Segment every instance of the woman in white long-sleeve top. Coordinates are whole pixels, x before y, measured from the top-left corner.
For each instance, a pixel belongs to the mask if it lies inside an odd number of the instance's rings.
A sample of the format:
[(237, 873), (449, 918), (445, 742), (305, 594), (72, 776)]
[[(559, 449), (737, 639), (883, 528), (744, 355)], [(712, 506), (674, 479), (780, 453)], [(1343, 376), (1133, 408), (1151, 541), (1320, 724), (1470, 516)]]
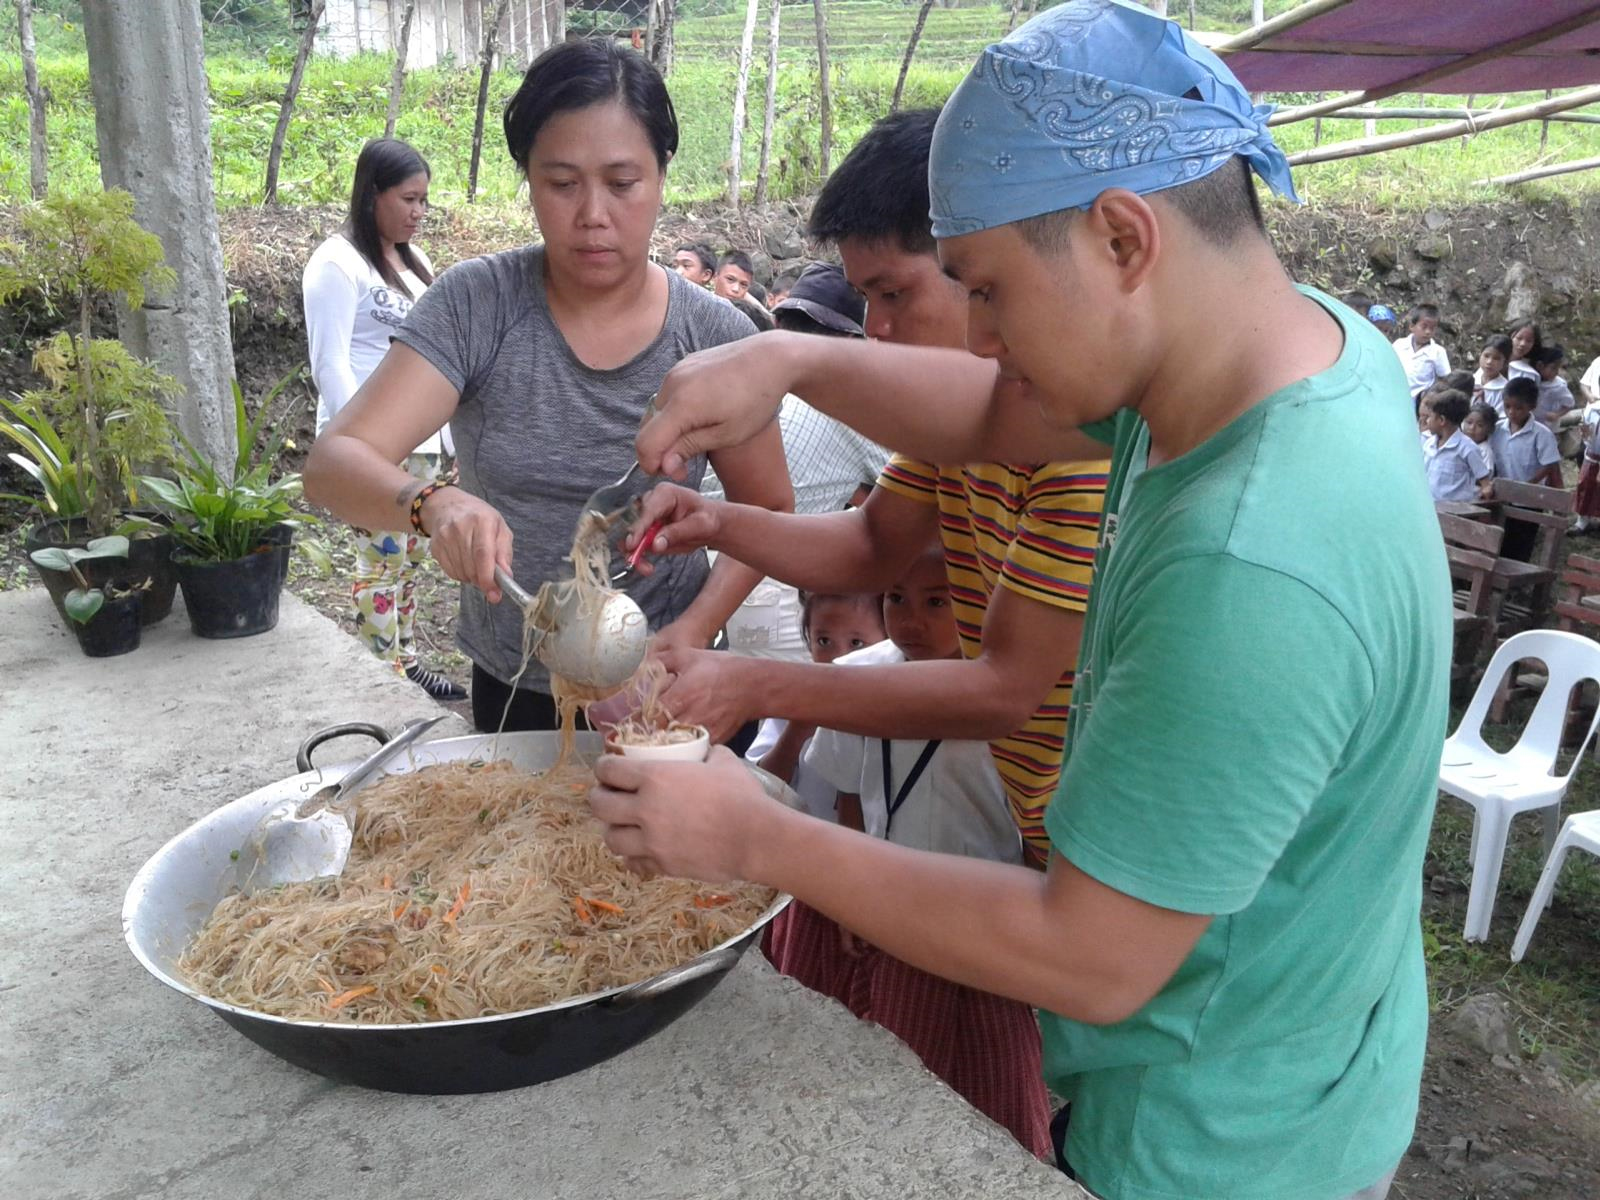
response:
[[(304, 269), (303, 294), (312, 373), (319, 395), (316, 429), (319, 434), (377, 366), (413, 303), (433, 280), (431, 265), (422, 251), (411, 243), (426, 213), (430, 173), (427, 162), (407, 144), (391, 138), (367, 142), (358, 158), (348, 216), (342, 227), (319, 246)], [(419, 664), (413, 639), (415, 569), (427, 556), (427, 540), (413, 531), (375, 531), (360, 538), (352, 599), (358, 634), (375, 654), (438, 699), (464, 699), (465, 690)], [(447, 429), (431, 435), (401, 464), (413, 475), (430, 480), (438, 474), (442, 452), (448, 449)]]

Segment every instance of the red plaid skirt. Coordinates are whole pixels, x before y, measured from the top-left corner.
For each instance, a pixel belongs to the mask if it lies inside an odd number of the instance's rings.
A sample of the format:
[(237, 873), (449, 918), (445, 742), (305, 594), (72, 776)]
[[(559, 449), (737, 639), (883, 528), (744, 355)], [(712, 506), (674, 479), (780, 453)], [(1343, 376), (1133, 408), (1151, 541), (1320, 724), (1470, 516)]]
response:
[(927, 1067), (981, 1112), (1010, 1131), (1027, 1150), (1048, 1163), (1055, 1161), (1049, 1130), (1051, 1111), (1043, 1080), (1040, 1032), (1032, 1009), (1025, 1004), (951, 982), (911, 966), (865, 943), (859, 957), (842, 950), (838, 924), (796, 900), (771, 924), (763, 941), (763, 951), (780, 972), (844, 1004), (851, 1012), (894, 1033), (917, 1053)]

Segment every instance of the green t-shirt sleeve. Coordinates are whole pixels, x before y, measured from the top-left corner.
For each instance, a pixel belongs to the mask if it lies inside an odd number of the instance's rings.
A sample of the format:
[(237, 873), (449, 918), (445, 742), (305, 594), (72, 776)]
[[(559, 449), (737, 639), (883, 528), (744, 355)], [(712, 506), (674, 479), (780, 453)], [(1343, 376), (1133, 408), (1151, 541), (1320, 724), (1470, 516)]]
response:
[(1122, 613), (1105, 613), (1103, 677), (1094, 679), (1090, 710), (1081, 715), (1059, 791), (1047, 814), (1047, 829), (1055, 849), (1078, 868), (1108, 886), (1156, 906), (1199, 914), (1225, 915), (1245, 909), (1333, 773), (1374, 695), (1370, 660), (1343, 616), (1310, 587), (1288, 576), (1223, 555), (1189, 558), (1163, 567), (1125, 600)]

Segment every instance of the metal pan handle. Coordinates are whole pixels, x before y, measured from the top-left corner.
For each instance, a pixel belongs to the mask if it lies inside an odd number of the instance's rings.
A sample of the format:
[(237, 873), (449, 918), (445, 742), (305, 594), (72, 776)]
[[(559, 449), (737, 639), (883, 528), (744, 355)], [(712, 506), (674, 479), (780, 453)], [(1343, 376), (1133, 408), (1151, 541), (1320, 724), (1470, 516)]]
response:
[(347, 722), (326, 727), (311, 734), (301, 743), (296, 755), (297, 770), (303, 773), (313, 770), (312, 753), (326, 742), (342, 736), (364, 735), (372, 738), (381, 744), (391, 742), (391, 734), (380, 725), (365, 722)]
[(742, 945), (724, 945), (691, 961), (631, 986), (599, 1002), (607, 1008), (624, 1009), (633, 1007), (697, 979), (726, 972), (736, 964), (742, 951)]

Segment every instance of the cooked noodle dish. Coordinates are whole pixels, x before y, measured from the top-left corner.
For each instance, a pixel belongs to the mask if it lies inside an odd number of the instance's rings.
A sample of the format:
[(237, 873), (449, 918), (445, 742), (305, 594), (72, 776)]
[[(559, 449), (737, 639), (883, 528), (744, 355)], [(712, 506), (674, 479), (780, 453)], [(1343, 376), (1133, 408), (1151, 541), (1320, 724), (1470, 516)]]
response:
[[(595, 775), (574, 749), (574, 701), (562, 703), (561, 754), (553, 768), (536, 774), (497, 760), (449, 763), (391, 776), (360, 791), (354, 800), (354, 839), (348, 862), (340, 876), (224, 897), (178, 962), (180, 976), (203, 995), (244, 1008), (292, 1020), (383, 1024), (444, 1021), (520, 1012), (634, 983), (676, 966), (748, 930), (776, 897), (769, 888), (741, 885), (713, 887), (681, 879), (639, 877), (607, 849), (587, 800)], [(650, 664), (633, 685), (654, 710), (661, 686), (659, 667)], [(603, 570), (579, 571), (580, 585), (603, 586)], [(635, 721), (666, 725), (671, 718), (647, 711)], [(590, 542), (574, 557), (591, 564), (597, 556)]]

